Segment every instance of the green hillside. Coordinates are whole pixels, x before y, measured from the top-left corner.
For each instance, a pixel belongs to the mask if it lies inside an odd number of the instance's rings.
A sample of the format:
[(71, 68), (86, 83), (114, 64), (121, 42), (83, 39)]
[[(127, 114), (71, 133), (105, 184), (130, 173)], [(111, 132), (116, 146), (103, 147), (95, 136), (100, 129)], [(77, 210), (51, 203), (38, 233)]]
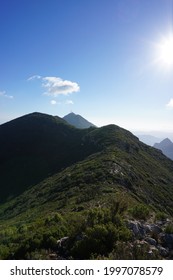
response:
[[(169, 251), (164, 255), (159, 248), (165, 246), (162, 251), (167, 248), (162, 240), (162, 236), (151, 230), (149, 237), (139, 231), (139, 236), (134, 234), (128, 224), (132, 221), (140, 224), (140, 229), (153, 223), (157, 227), (156, 221), (162, 222), (162, 231), (172, 233), (173, 229), (172, 221), (173, 209), (173, 161), (170, 160), (159, 151), (142, 143), (130, 132), (114, 125), (109, 125), (104, 127), (79, 130), (67, 125), (62, 119), (36, 113), (13, 121), (0, 127), (1, 139), (5, 136), (10, 135), (4, 159), (8, 161), (8, 165), (3, 165), (1, 193), (4, 194), (4, 201), (0, 206), (0, 259), (100, 259), (123, 259), (172, 258)], [(23, 169), (20, 159), (25, 154), (26, 161), (30, 157), (32, 169), (41, 170), (41, 175), (32, 181), (39, 181), (34, 184), (27, 181), (28, 176), (27, 169)], [(156, 250), (149, 255), (150, 248), (149, 243), (139, 246), (140, 241), (150, 237), (157, 242)], [(45, 156), (45, 162), (49, 161), (51, 167), (46, 174), (42, 160)], [(15, 182), (9, 179), (3, 175), (12, 174), (15, 167)], [(19, 162), (17, 168), (14, 163), (14, 158)], [(22, 183), (18, 185), (21, 177), (24, 177)], [(25, 141), (21, 139), (21, 134), (25, 137)], [(33, 157), (37, 155), (37, 163)], [(63, 245), (59, 245), (64, 237)], [(131, 246), (133, 253), (129, 253)], [(8, 183), (6, 188), (5, 177)], [(15, 194), (13, 198), (8, 198)]]
[(82, 140), (86, 133), (85, 131), (78, 130), (73, 127), (68, 125), (63, 119), (40, 113), (34, 113), (19, 118), (0, 126), (0, 176), (1, 180), (0, 195), (0, 200), (3, 201), (8, 198), (15, 196), (23, 192), (28, 187), (37, 183), (47, 177), (59, 171), (77, 161), (83, 159), (94, 151), (96, 150), (93, 144), (88, 143), (84, 145)]

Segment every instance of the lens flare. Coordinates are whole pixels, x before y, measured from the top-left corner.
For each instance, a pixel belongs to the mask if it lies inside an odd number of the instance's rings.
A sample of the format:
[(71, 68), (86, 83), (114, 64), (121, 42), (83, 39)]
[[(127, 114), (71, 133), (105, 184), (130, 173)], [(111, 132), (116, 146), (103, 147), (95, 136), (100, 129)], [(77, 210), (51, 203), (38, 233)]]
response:
[(159, 57), (161, 62), (170, 66), (173, 65), (173, 37), (169, 37), (171, 38), (164, 39), (162, 43), (161, 43), (159, 47), (160, 51), (160, 55)]
[(166, 36), (165, 38), (165, 36), (161, 38), (160, 42), (156, 44), (155, 42), (154, 46), (155, 44), (155, 62), (159, 68), (170, 70), (172, 67), (173, 69), (173, 34)]

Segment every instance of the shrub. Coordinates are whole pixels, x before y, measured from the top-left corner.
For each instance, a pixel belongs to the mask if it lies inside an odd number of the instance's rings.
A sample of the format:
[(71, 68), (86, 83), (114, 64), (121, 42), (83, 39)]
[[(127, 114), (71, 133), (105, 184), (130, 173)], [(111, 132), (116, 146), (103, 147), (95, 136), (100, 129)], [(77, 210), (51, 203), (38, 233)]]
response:
[(118, 233), (116, 228), (111, 224), (107, 224), (109, 225), (96, 225), (92, 228), (87, 228), (84, 239), (77, 241), (71, 251), (73, 257), (77, 259), (89, 259), (94, 255), (107, 255), (113, 248), (113, 246), (118, 237)]
[(121, 226), (118, 231), (119, 236), (119, 240), (125, 241), (129, 241), (132, 237), (132, 233), (127, 227), (123, 226)]
[(165, 229), (165, 233), (170, 234), (172, 234), (173, 232), (173, 224), (171, 223), (167, 225)]
[(119, 195), (117, 196), (119, 197), (113, 198), (110, 200), (110, 207), (112, 218), (113, 220), (114, 216), (116, 216), (118, 214), (122, 214), (127, 210), (128, 206), (128, 202), (127, 197), (125, 197), (122, 195), (123, 196)]
[(142, 204), (137, 204), (139, 205), (136, 205), (132, 208), (129, 210), (133, 217), (137, 219), (141, 219), (146, 220), (149, 216), (150, 212), (148, 207), (147, 206)]
[(8, 247), (4, 245), (0, 245), (0, 260), (4, 260), (8, 258), (9, 252), (9, 248)]
[(87, 225), (91, 227), (98, 224), (105, 224), (111, 221), (111, 217), (109, 209), (105, 208), (102, 209), (98, 207), (99, 208), (94, 208), (88, 211), (87, 221)]
[(163, 212), (157, 212), (155, 216), (155, 220), (157, 221), (158, 220), (162, 220), (162, 221), (166, 219), (167, 215)]

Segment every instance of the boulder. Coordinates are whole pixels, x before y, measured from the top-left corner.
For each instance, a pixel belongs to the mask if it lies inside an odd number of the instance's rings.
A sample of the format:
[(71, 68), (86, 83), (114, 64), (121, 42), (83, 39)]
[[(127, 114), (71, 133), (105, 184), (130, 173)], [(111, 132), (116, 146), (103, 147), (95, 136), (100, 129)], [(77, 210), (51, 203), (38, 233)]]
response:
[(157, 248), (154, 246), (150, 246), (148, 253), (151, 257), (155, 252), (158, 252), (158, 248)]
[(139, 236), (143, 237), (145, 234), (145, 230), (141, 223), (137, 221), (128, 221), (127, 226), (133, 233), (134, 236), (137, 237), (135, 236)]
[(170, 249), (169, 250), (173, 249), (173, 234), (163, 233), (160, 237), (161, 244), (165, 247)]
[(157, 245), (157, 241), (153, 238), (150, 237), (146, 237), (145, 240), (147, 243), (153, 246), (156, 246)]
[(159, 254), (163, 257), (165, 258), (166, 257), (169, 255), (169, 250), (159, 245), (157, 247), (158, 251), (159, 249)]
[(153, 234), (160, 234), (162, 232), (162, 228), (156, 224), (148, 224), (147, 227), (148, 233)]

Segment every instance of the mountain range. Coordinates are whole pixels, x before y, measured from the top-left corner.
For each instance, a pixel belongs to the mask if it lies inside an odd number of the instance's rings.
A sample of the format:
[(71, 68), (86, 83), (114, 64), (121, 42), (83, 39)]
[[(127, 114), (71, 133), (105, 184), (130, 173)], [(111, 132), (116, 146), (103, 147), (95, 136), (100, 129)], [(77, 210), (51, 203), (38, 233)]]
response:
[[(162, 240), (163, 236), (156, 234), (153, 228), (159, 227), (155, 221), (162, 220), (163, 227), (160, 231), (172, 232), (172, 224), (171, 217), (173, 213), (173, 161), (169, 159), (160, 151), (143, 143), (130, 132), (116, 125), (109, 125), (98, 128), (94, 126), (84, 129), (78, 129), (67, 123), (65, 119), (35, 112), (18, 118), (0, 126), (0, 258), (5, 259), (81, 259), (100, 258), (113, 259), (128, 258), (132, 259), (163, 258), (171, 258), (172, 247), (167, 249), (167, 242)], [(147, 254), (151, 249), (149, 243), (138, 246), (141, 238), (155, 238), (155, 250), (151, 255)], [(145, 230), (141, 230), (145, 225), (151, 228), (151, 232), (144, 236)], [(133, 246), (134, 250), (132, 254), (128, 253)], [(138, 226), (139, 234), (134, 233)]]
[[(158, 149), (159, 149), (168, 157), (173, 160), (173, 144), (170, 139), (167, 138), (163, 140), (160, 139), (162, 138), (158, 138), (158, 137), (146, 134), (137, 134), (137, 136), (139, 139), (139, 140), (148, 145), (153, 146)], [(63, 117), (64, 121), (65, 120), (70, 124), (77, 128), (83, 129), (91, 127), (96, 127), (95, 125), (91, 123), (87, 120), (81, 116), (76, 114), (72, 112), (72, 113), (69, 114)], [(158, 143), (159, 142), (161, 143)]]

